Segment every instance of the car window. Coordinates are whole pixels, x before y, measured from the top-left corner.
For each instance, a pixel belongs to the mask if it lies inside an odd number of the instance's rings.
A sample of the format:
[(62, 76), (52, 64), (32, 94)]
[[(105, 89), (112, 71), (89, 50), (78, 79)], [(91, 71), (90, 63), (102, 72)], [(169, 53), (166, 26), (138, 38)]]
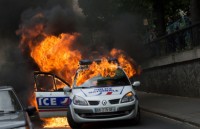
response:
[(21, 106), (20, 106), (19, 102), (16, 97), (12, 91), (2, 90), (4, 91), (0, 91), (0, 111), (2, 112), (17, 111), (22, 110)]
[(55, 84), (58, 91), (63, 91), (63, 87), (67, 86), (66, 85), (66, 83), (65, 83), (59, 79), (57, 78), (55, 78)]
[(66, 86), (70, 86), (69, 84), (62, 79), (57, 76), (53, 74), (48, 73), (44, 73), (40, 72), (42, 73), (35, 73), (34, 78), (35, 76), (35, 82), (36, 86), (35, 84), (36, 91), (41, 92), (51, 92), (57, 91), (59, 92), (64, 90), (62, 89)]
[(98, 76), (94, 76), (88, 77), (90, 78), (84, 81), (82, 79), (81, 81), (77, 81), (78, 79), (76, 78), (80, 77), (79, 75), (80, 73), (83, 77), (85, 75), (81, 73), (83, 72), (84, 74), (84, 70), (80, 70), (77, 75), (75, 79), (76, 80), (75, 85), (76, 86), (83, 87), (100, 86), (115, 86), (130, 85), (130, 81), (128, 79), (126, 75), (122, 69), (118, 68), (118, 70), (117, 68), (114, 74), (114, 76), (103, 76), (100, 74), (96, 75)]
[(37, 74), (37, 91), (54, 91), (55, 90), (55, 86), (54, 77), (50, 75), (39, 74), (38, 76)]

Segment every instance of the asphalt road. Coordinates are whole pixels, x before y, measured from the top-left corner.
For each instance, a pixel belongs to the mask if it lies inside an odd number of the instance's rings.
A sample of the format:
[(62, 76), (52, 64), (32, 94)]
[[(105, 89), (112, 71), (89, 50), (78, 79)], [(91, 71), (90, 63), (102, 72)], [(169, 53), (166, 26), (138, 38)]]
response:
[[(131, 122), (124, 121), (106, 122), (101, 122), (85, 124), (83, 125), (83, 129), (198, 129), (198, 128), (188, 124), (164, 117), (154, 114), (147, 112), (142, 111), (141, 113), (142, 117), (141, 118), (141, 122), (140, 124), (135, 126), (130, 123)], [(41, 121), (38, 121), (37, 118), (33, 118), (33, 124), (35, 125), (35, 129), (43, 129)], [(56, 129), (72, 129), (69, 127), (65, 127), (63, 128), (53, 128)]]

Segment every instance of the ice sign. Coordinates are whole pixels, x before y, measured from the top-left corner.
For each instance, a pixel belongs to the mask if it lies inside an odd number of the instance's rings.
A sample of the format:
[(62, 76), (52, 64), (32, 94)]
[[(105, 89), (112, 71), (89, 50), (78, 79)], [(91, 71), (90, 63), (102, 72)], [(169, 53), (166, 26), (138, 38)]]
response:
[(68, 97), (38, 97), (37, 99), (37, 103), (39, 107), (48, 106), (68, 106), (71, 102), (70, 98)]

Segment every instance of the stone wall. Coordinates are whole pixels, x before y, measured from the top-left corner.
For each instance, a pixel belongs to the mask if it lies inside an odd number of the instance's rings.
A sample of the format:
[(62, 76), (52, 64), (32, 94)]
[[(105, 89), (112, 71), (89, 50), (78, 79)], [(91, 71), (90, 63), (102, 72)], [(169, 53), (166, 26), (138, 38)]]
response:
[[(153, 64), (155, 65), (148, 65), (152, 67), (147, 67), (147, 64), (146, 66), (143, 70), (143, 71), (140, 77), (141, 85), (139, 89), (140, 90), (150, 92), (160, 93), (165, 94), (175, 95), (179, 96), (196, 97), (200, 98), (200, 59), (198, 58), (194, 59), (192, 56), (191, 60), (189, 59), (178, 62), (175, 62), (166, 64), (165, 60), (163, 66), (161, 61), (160, 63), (158, 58), (157, 62), (159, 62), (159, 65)], [(185, 58), (186, 54), (180, 53), (184, 56), (182, 57)], [(165, 58), (169, 60), (169, 57)], [(173, 57), (174, 59), (174, 54)]]

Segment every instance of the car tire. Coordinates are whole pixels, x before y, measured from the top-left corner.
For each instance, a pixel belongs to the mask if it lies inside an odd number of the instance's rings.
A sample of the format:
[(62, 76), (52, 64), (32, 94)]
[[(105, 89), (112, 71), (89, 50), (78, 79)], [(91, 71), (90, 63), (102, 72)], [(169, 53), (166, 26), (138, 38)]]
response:
[(138, 125), (140, 122), (141, 115), (140, 112), (140, 107), (138, 105), (138, 109), (136, 117), (135, 117), (132, 119), (131, 120), (132, 125)]
[(80, 129), (82, 126), (82, 124), (75, 122), (73, 119), (70, 108), (69, 108), (67, 112), (67, 119), (68, 123), (72, 129)]

